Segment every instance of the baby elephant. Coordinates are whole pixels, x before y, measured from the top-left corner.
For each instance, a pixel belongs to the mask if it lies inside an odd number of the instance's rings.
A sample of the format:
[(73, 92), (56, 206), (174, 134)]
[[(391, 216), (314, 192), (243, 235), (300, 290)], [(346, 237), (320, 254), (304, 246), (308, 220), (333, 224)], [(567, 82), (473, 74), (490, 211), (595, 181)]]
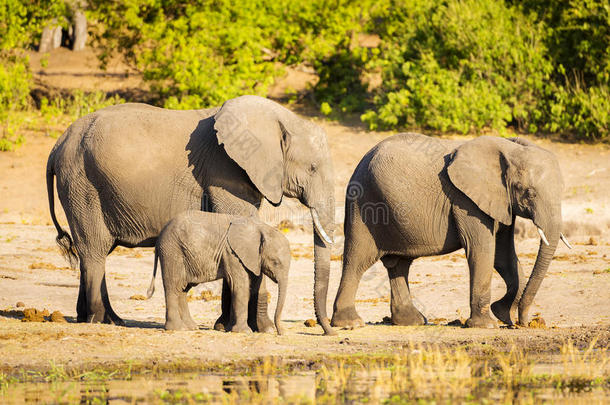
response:
[(198, 211), (187, 211), (172, 219), (163, 229), (156, 243), (153, 277), (148, 292), (149, 299), (154, 292), (154, 283), (158, 258), (161, 264), (166, 303), (166, 317), (165, 330), (190, 330), (199, 328), (190, 316), (187, 304), (187, 293), (191, 287), (203, 282), (207, 282), (225, 278), (229, 285), (232, 296), (231, 320), (229, 330), (236, 332), (251, 332), (247, 322), (250, 291), (257, 291), (264, 274), (278, 284), (278, 299), (275, 314), (275, 324), (278, 334), (282, 334), (282, 330), (280, 317), (286, 296), (287, 281), (291, 257), (288, 240), (281, 232), (263, 223), (255, 217), (243, 217)]

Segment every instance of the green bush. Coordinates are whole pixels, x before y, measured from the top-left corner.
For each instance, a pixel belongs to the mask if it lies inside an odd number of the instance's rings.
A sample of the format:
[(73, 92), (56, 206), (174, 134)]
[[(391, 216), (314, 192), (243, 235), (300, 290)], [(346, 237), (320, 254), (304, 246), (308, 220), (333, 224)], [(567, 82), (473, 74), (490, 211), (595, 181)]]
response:
[(29, 62), (24, 50), (30, 47), (38, 40), (44, 26), (50, 19), (55, 18), (60, 22), (65, 22), (61, 19), (66, 13), (67, 8), (65, 2), (60, 0), (1, 0), (0, 5), (0, 123), (0, 151), (13, 150), (24, 142), (24, 137), (20, 134), (22, 123), (15, 112), (27, 108), (29, 104), (29, 97), (32, 83), (32, 79), (29, 69)]
[(486, 128), (501, 130), (510, 122), (522, 128), (530, 124), (539, 113), (537, 102), (545, 93), (553, 64), (545, 57), (545, 49), (542, 43), (543, 31), (539, 24), (497, 1), (452, 0), (438, 4), (420, 0), (401, 2), (398, 10), (393, 9), (382, 17), (384, 22), (375, 28), (384, 42), (378, 63), (382, 67), (383, 83), (374, 100), (378, 110), (368, 112), (362, 116), (371, 128), (388, 128), (418, 126), (443, 131), (471, 132)]

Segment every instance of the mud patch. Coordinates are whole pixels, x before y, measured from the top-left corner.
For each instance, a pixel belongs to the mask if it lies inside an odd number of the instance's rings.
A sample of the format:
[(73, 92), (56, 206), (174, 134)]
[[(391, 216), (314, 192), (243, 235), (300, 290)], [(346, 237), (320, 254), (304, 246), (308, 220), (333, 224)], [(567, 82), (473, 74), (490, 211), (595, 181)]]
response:
[(50, 316), (49, 310), (45, 309), (41, 311), (35, 308), (26, 308), (23, 312), (23, 317), (22, 322), (44, 322), (46, 321), (45, 317)]
[(542, 317), (538, 316), (536, 316), (528, 323), (528, 327), (534, 329), (547, 329), (547, 326), (545, 321)]

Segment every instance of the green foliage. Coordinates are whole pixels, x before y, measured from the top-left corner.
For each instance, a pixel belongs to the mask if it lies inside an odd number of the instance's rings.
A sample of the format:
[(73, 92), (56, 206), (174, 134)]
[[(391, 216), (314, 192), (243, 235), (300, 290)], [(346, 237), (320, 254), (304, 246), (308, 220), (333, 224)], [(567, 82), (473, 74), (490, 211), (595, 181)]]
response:
[(143, 73), (144, 79), (150, 83), (153, 91), (163, 100), (166, 107), (175, 108), (191, 108), (221, 104), (224, 100), (243, 94), (265, 95), (278, 70), (269, 56), (272, 47), (271, 34), (273, 27), (268, 26), (266, 15), (270, 7), (260, 7), (257, 1), (234, 2), (227, 0), (193, 2), (188, 5), (181, 1), (159, 1), (138, 0), (129, 2), (93, 1), (91, 15), (101, 21), (106, 28), (96, 37), (108, 52), (115, 47), (124, 52), (129, 62)]
[(438, 130), (466, 133), (486, 128), (501, 129), (513, 121), (522, 127), (530, 122), (538, 114), (537, 100), (543, 96), (552, 66), (546, 57), (542, 43), (543, 32), (540, 26), (514, 9), (494, 0), (468, 1), (451, 0), (440, 4), (419, 0), (405, 1), (382, 17), (384, 22), (375, 28), (384, 42), (378, 64), (382, 67), (383, 83), (374, 100), (379, 111), (370, 111), (362, 117), (372, 128), (387, 127), (421, 126)]
[[(335, 118), (345, 113), (359, 112), (371, 129), (425, 128), (445, 132), (471, 133), (489, 130), (502, 131), (509, 126), (519, 131), (558, 133), (577, 139), (597, 140), (608, 139), (610, 106), (610, 4), (605, 0), (447, 0), (439, 3), (422, 0), (314, 0), (306, 2), (287, 0), (197, 0), (186, 2), (175, 0), (137, 0), (123, 1), (89, 0), (87, 13), (93, 30), (91, 34), (105, 64), (117, 51), (142, 74), (158, 104), (179, 109), (219, 105), (227, 99), (244, 94), (264, 95), (286, 66), (302, 64), (314, 67), (319, 79), (312, 89), (315, 102), (323, 115)], [(0, 0), (0, 112), (15, 111), (26, 108), (32, 80), (23, 50), (37, 43), (42, 28), (53, 19), (65, 26), (69, 12), (66, 0)], [(64, 100), (46, 101), (40, 110), (49, 128), (58, 127), (51, 115), (60, 112), (74, 118), (118, 100), (107, 100), (99, 93), (86, 95), (82, 92)], [(19, 141), (16, 121), (1, 128), (2, 147), (9, 148)]]
[(0, 70), (0, 111), (12, 110), (26, 107), (29, 94), (31, 78), (27, 65), (28, 61), (26, 57), (21, 56), (1, 57)]
[(42, 120), (42, 127), (47, 135), (53, 137), (57, 137), (62, 134), (66, 126), (77, 119), (85, 115), (108, 106), (126, 102), (117, 95), (109, 97), (107, 94), (101, 91), (97, 91), (86, 93), (78, 89), (71, 92), (71, 94), (55, 97), (50, 100), (44, 96), (40, 102), (40, 117)]
[(64, 0), (0, 0), (0, 124), (0, 151), (6, 151), (13, 150), (24, 142), (24, 138), (20, 133), (22, 123), (15, 111), (24, 110), (28, 105), (32, 79), (29, 69), (29, 62), (24, 50), (37, 42), (44, 26), (54, 17), (58, 23), (65, 23), (65, 17), (67, 8)]

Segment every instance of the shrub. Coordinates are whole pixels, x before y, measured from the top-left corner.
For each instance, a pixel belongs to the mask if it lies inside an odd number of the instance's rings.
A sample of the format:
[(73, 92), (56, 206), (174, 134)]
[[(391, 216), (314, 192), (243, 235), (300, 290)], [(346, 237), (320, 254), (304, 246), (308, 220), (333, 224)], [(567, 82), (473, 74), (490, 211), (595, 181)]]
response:
[(362, 116), (371, 128), (391, 128), (417, 125), (443, 131), (455, 131), (465, 133), (485, 128), (502, 129), (512, 122), (521, 127), (529, 124), (537, 115), (537, 101), (545, 92), (552, 65), (545, 55), (545, 49), (542, 43), (543, 32), (540, 26), (514, 9), (505, 7), (503, 3), (490, 0), (479, 1), (469, 0), (465, 1), (451, 0), (438, 5), (420, 0), (413, 0), (401, 3), (399, 11), (393, 10), (382, 16), (384, 21), (376, 29), (384, 42), (378, 63), (381, 67), (384, 80), (374, 101), (379, 111), (370, 111)]

